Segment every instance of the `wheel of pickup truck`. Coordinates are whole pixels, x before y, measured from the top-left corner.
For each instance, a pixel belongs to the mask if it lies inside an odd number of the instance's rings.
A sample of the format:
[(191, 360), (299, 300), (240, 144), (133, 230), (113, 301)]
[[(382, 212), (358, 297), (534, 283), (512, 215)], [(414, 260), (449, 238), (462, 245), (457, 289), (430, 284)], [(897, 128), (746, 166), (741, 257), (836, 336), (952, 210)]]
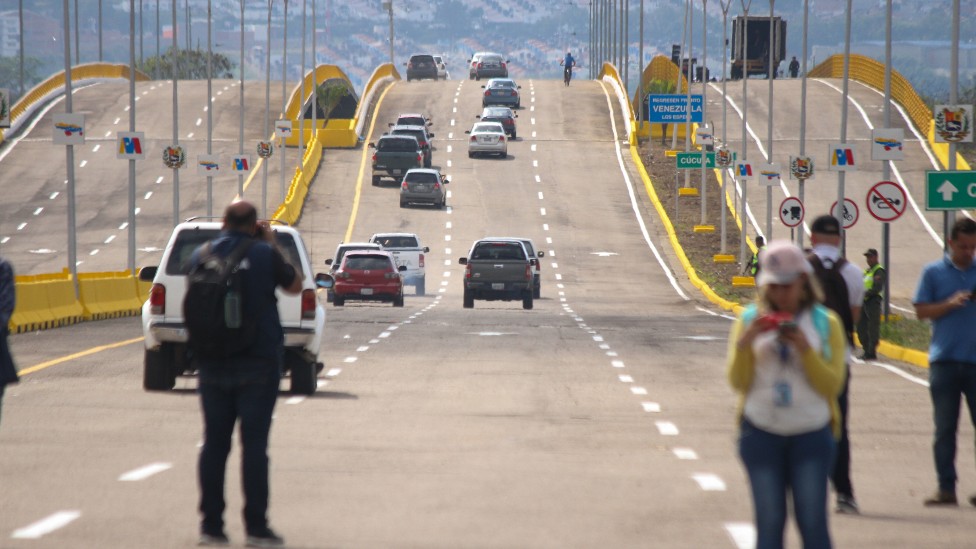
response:
[(513, 131), (512, 134), (511, 138), (512, 140), (516, 140), (517, 138), (517, 132)]
[(399, 202), (399, 204), (400, 208), (404, 208), (407, 207), (408, 203), (406, 200), (401, 199)]
[(540, 299), (541, 297), (541, 287), (534, 287), (533, 290), (533, 299)]
[(337, 295), (336, 294), (333, 298), (333, 305), (336, 307), (340, 307), (344, 306), (344, 304), (345, 298)]
[(468, 153), (468, 157), (470, 158), (474, 158), (475, 155), (476, 154), (470, 151)]
[(523, 309), (528, 310), (533, 309), (533, 303), (532, 290), (525, 290), (523, 294), (523, 298), (522, 303)]
[(474, 299), (473, 295), (471, 291), (465, 288), (463, 295), (463, 308), (474, 308)]
[(403, 307), (404, 305), (404, 296), (401, 294), (393, 299), (393, 307)]
[(145, 350), (144, 369), (144, 377), (143, 381), (144, 389), (148, 391), (167, 391), (174, 388), (177, 375), (173, 362), (174, 356), (172, 344), (164, 344), (161, 345), (159, 350)]
[(419, 296), (425, 295), (425, 278), (420, 278), (415, 287), (415, 294)]
[(290, 372), (290, 389), (293, 394), (309, 395), (314, 394), (317, 387), (317, 368), (315, 362), (309, 362), (303, 359), (299, 354), (292, 352), (286, 352), (285, 358), (286, 366)]
[(372, 184), (373, 186), (377, 186), (379, 185), (381, 181), (381, 177), (379, 176), (374, 176), (376, 175), (372, 176)]

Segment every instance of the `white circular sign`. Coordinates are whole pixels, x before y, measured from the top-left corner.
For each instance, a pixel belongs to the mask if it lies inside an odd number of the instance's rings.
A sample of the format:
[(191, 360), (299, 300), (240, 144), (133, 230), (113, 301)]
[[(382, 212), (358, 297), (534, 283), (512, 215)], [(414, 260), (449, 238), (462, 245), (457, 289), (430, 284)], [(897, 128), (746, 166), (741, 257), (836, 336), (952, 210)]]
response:
[(842, 212), (838, 207), (838, 203), (836, 200), (831, 207), (831, 216), (841, 219), (843, 228), (848, 229), (855, 225), (859, 216), (859, 209), (856, 203), (851, 198), (844, 198), (844, 203)]
[(897, 183), (890, 181), (881, 181), (873, 186), (867, 193), (867, 208), (870, 214), (881, 222), (889, 222), (895, 220), (903, 214), (907, 206), (907, 198), (904, 189)]
[(784, 225), (793, 228), (801, 224), (804, 218), (805, 212), (803, 204), (798, 197), (788, 197), (780, 204), (779, 212), (780, 218)]

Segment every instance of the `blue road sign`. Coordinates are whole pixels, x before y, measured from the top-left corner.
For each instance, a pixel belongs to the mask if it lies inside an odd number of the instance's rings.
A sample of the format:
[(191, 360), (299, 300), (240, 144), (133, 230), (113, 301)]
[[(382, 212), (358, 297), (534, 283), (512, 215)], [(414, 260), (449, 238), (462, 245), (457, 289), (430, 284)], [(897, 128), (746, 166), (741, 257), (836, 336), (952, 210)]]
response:
[[(647, 121), (653, 123), (686, 123), (687, 109), (687, 96), (683, 94), (652, 94), (647, 96), (648, 111)], [(691, 122), (702, 123), (702, 96), (692, 94), (691, 99)]]

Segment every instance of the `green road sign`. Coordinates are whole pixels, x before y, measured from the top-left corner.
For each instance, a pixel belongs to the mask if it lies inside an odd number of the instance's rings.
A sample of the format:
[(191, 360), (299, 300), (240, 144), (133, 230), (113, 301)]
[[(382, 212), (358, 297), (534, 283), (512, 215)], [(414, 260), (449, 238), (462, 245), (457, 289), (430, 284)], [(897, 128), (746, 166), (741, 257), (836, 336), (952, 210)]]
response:
[(926, 171), (926, 210), (947, 210), (976, 209), (976, 171)]
[[(680, 152), (676, 154), (676, 165), (677, 169), (701, 169), (701, 160), (702, 154), (699, 152)], [(706, 152), (706, 168), (715, 168), (715, 152)]]

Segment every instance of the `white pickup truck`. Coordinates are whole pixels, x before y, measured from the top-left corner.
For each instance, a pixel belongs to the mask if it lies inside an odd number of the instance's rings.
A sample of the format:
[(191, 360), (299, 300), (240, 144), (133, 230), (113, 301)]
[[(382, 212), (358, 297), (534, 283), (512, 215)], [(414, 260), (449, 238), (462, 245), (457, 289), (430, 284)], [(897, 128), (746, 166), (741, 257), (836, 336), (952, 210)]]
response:
[(383, 250), (391, 252), (397, 262), (398, 266), (404, 266), (408, 269), (402, 273), (405, 285), (415, 286), (416, 295), (425, 295), (425, 253), (429, 253), (429, 247), (422, 246), (418, 235), (411, 233), (376, 233), (370, 237), (369, 242), (380, 244)]

